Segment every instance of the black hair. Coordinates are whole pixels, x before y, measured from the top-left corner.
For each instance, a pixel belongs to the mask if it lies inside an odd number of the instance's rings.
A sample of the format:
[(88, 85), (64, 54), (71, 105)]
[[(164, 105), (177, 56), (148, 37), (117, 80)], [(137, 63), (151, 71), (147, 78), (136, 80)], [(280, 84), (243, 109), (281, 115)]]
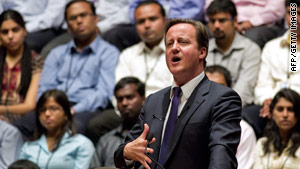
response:
[(286, 0), (285, 3), (285, 7), (289, 7), (291, 3), (296, 3), (298, 8), (299, 6), (300, 8), (300, 0)]
[(73, 0), (68, 3), (67, 4), (65, 7), (64, 15), (66, 22), (67, 20), (67, 9), (73, 4), (79, 2), (84, 2), (89, 4), (90, 6), (91, 12), (92, 10), (93, 15), (96, 15), (96, 9), (93, 3), (94, 2), (92, 2), (85, 0)]
[(226, 83), (228, 87), (231, 87), (232, 82), (231, 77), (231, 75), (229, 71), (224, 67), (220, 65), (211, 65), (213, 66), (208, 66), (205, 68), (205, 72), (211, 73), (215, 73), (216, 72), (222, 74), (224, 76)]
[[(21, 60), (21, 80), (19, 90), (19, 94), (25, 99), (31, 80), (32, 70), (31, 62), (32, 56), (31, 50), (28, 45), (24, 42), (24, 47), (23, 54)], [(17, 23), (21, 27), (26, 30), (25, 25), (25, 23), (20, 13), (16, 11), (12, 10), (7, 10), (0, 14), (0, 26), (1, 28), (3, 22), (10, 19)], [(2, 45), (0, 48), (0, 77), (1, 81), (0, 86), (0, 98), (2, 95), (2, 87), (3, 73), (3, 68), (6, 63), (5, 59), (6, 57), (6, 50), (5, 46)]]
[(35, 134), (33, 140), (36, 140), (40, 138), (42, 134), (46, 134), (47, 130), (47, 129), (43, 127), (39, 119), (40, 111), (40, 110), (44, 108), (44, 106), (48, 100), (48, 99), (52, 97), (63, 109), (64, 113), (67, 117), (67, 121), (65, 121), (64, 127), (63, 127), (61, 132), (58, 137), (54, 147), (53, 150), (54, 152), (58, 147), (60, 142), (63, 136), (66, 132), (70, 132), (70, 136), (72, 136), (76, 133), (74, 124), (73, 120), (73, 116), (71, 112), (70, 105), (70, 104), (66, 95), (63, 91), (55, 89), (51, 89), (53, 90), (48, 90), (44, 92), (37, 102), (36, 109), (35, 108), (36, 123), (36, 127)]
[(215, 14), (223, 12), (224, 13), (229, 13), (232, 17), (233, 18), (237, 16), (237, 11), (234, 3), (230, 0), (214, 0), (209, 6), (206, 11), (207, 15), (208, 16), (215, 15)]
[(140, 7), (146, 5), (153, 4), (157, 4), (160, 8), (160, 12), (163, 17), (167, 16), (166, 15), (164, 7), (157, 1), (155, 0), (143, 0), (145, 1), (140, 1), (137, 5), (135, 9), (135, 10)]
[(21, 159), (19, 160), (18, 160), (14, 162), (8, 166), (8, 169), (40, 169), (39, 166), (38, 166), (34, 163), (31, 161), (25, 159)]
[(114, 89), (114, 93), (116, 96), (116, 92), (120, 89), (124, 88), (126, 85), (131, 84), (135, 84), (137, 88), (137, 91), (141, 97), (145, 97), (145, 84), (143, 83), (138, 79), (134, 77), (125, 77), (121, 79), (117, 82), (117, 83)]
[[(280, 98), (284, 98), (285, 99), (293, 104), (293, 110), (297, 119), (297, 122), (293, 129), (292, 129), (290, 138), (292, 142), (292, 146), (288, 149), (290, 155), (295, 157), (295, 153), (298, 148), (299, 148), (300, 144), (300, 120), (299, 122), (300, 116), (300, 98), (299, 94), (294, 91), (290, 89), (282, 89), (275, 95), (270, 105), (270, 111), (272, 115), (275, 106), (280, 99)], [(265, 155), (271, 152), (270, 147), (270, 145), (273, 145), (274, 149), (278, 152), (279, 156), (283, 151), (286, 146), (282, 144), (282, 140), (280, 136), (278, 127), (273, 119), (271, 119), (268, 123), (265, 129), (265, 136), (267, 137), (267, 141), (263, 144), (263, 147)]]

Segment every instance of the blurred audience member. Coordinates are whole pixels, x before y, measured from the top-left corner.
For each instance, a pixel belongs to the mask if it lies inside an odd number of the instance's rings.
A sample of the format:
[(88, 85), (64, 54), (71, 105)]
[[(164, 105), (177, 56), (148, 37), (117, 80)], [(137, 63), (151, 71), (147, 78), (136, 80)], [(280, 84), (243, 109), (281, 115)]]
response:
[[(284, 0), (232, 0), (236, 7), (238, 15), (237, 16), (237, 21), (235, 25), (236, 28), (239, 33), (243, 34), (247, 37), (255, 42), (262, 48), (266, 42), (276, 37), (280, 32), (283, 28), (284, 8)], [(206, 6), (209, 6), (213, 0), (206, 0)]]
[(23, 160), (18, 160), (11, 164), (8, 168), (9, 169), (40, 169), (36, 164), (28, 160), (21, 159)]
[(13, 123), (19, 119), (23, 115), (34, 110), (38, 88), (38, 84), (42, 69), (43, 62), (40, 56), (38, 55), (30, 49), (24, 40), (27, 34), (24, 21), (21, 15), (17, 11), (11, 10), (6, 10), (0, 16), (0, 40), (2, 44), (0, 48), (0, 77), (1, 81), (0, 86), (0, 94), (1, 98), (0, 111), (0, 119)]
[(26, 41), (30, 47), (32, 47), (35, 51), (39, 52), (46, 43), (59, 34), (62, 33), (61, 26), (63, 23), (63, 10), (68, 0), (0, 0), (0, 14), (3, 10), (12, 9), (18, 11), (24, 18), (26, 25), (27, 30), (29, 33), (27, 37)]
[(88, 169), (90, 162), (95, 150), (92, 142), (81, 134), (76, 134), (73, 122), (73, 116), (71, 112), (68, 99), (64, 92), (59, 90), (48, 90), (40, 97), (37, 103), (35, 115), (36, 117), (36, 128), (35, 135), (32, 141), (25, 142), (20, 153), (19, 159), (26, 159), (35, 162), (41, 169), (60, 169), (64, 168), (81, 169)]
[[(254, 150), (256, 143), (256, 137), (254, 131), (250, 125), (244, 120), (242, 119), (240, 123), (241, 129), (241, 137), (239, 145), (237, 149), (236, 157), (238, 162), (238, 169), (251, 169), (253, 162), (253, 156)], [(205, 68), (205, 72), (209, 80), (213, 81), (220, 84), (224, 85), (228, 87), (231, 87), (231, 79), (230, 72), (225, 68), (221, 66), (217, 65), (212, 65), (214, 66), (209, 66)]]
[(208, 26), (214, 38), (209, 41), (209, 47), (207, 59), (207, 65), (221, 65), (229, 70), (231, 74), (232, 82), (232, 87), (240, 96), (242, 100), (242, 105), (252, 104), (254, 101), (254, 91), (253, 91), (257, 78), (260, 60), (260, 49), (257, 44), (246, 38), (238, 33), (235, 28), (235, 24), (237, 23), (237, 12), (234, 3), (230, 0), (214, 0), (207, 9), (207, 13), (209, 20)]
[(16, 160), (19, 154), (21, 147), (23, 144), (22, 136), (18, 129), (8, 123), (4, 121), (0, 120), (0, 169), (6, 169), (10, 164)]
[(57, 47), (53, 49), (46, 59), (39, 85), (38, 95), (49, 89), (59, 89), (66, 92), (72, 105), (72, 113), (75, 117), (76, 124), (79, 132), (84, 133), (88, 122), (94, 115), (101, 112), (110, 105), (110, 100), (113, 95), (113, 91), (115, 83), (115, 68), (118, 61), (119, 51), (113, 46), (100, 38), (97, 26), (98, 20), (93, 3), (83, 0), (74, 0), (67, 4), (65, 12), (65, 18), (68, 24), (68, 28), (74, 38), (69, 43)]
[(145, 97), (145, 85), (136, 78), (132, 77), (125, 77), (120, 80), (116, 85), (114, 92), (117, 100), (117, 107), (120, 112), (123, 119), (123, 123), (117, 128), (113, 130), (101, 137), (98, 143), (96, 148), (96, 152), (93, 158), (91, 163), (91, 167), (102, 167), (106, 166), (115, 167), (114, 160), (114, 150), (116, 150), (119, 145), (125, 141), (125, 137), (129, 130), (138, 122), (139, 114), (144, 103)]
[(290, 89), (282, 89), (275, 95), (270, 105), (271, 118), (267, 125), (265, 129), (265, 137), (259, 139), (255, 150), (254, 163), (253, 169), (260, 169), (264, 168), (273, 169), (283, 168), (286, 169), (294, 169), (299, 168), (300, 164), (300, 120), (300, 96), (294, 91)]

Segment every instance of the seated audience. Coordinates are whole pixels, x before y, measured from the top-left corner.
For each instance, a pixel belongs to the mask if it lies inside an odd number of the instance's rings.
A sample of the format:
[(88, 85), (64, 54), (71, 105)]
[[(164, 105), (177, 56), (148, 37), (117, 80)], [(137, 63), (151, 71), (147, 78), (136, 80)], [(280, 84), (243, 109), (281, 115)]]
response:
[(102, 167), (106, 166), (115, 167), (114, 160), (114, 152), (120, 144), (124, 142), (126, 135), (131, 128), (138, 122), (138, 118), (145, 99), (145, 85), (136, 78), (132, 77), (125, 77), (120, 80), (116, 85), (114, 90), (115, 96), (117, 100), (117, 107), (120, 112), (123, 119), (123, 123), (117, 128), (113, 130), (101, 137), (97, 145), (95, 154), (93, 158), (91, 163), (91, 167)]
[(300, 164), (300, 102), (300, 96), (294, 91), (290, 89), (282, 89), (275, 95), (270, 105), (271, 117), (265, 129), (264, 137), (260, 138), (257, 143), (254, 155), (254, 164), (253, 169), (260, 169), (264, 168), (271, 169), (294, 169), (299, 168)]
[(18, 129), (8, 123), (4, 121), (0, 120), (0, 169), (5, 169), (13, 162), (17, 159), (22, 145), (23, 145), (23, 141), (21, 133), (18, 130)]
[(40, 169), (36, 164), (28, 160), (21, 159), (23, 160), (18, 160), (11, 164), (8, 168), (9, 169)]
[[(254, 150), (256, 143), (256, 137), (254, 131), (250, 125), (244, 120), (242, 119), (240, 123), (241, 129), (241, 136), (239, 145), (237, 149), (236, 157), (238, 162), (238, 169), (251, 169), (253, 162), (253, 156)], [(228, 87), (231, 87), (231, 79), (230, 72), (225, 68), (221, 66), (217, 65), (212, 65), (214, 66), (209, 66), (205, 68), (205, 72), (209, 80), (213, 81), (220, 84), (224, 85)]]
[(0, 77), (1, 81), (0, 86), (0, 94), (1, 98), (0, 109), (0, 119), (13, 123), (19, 119), (23, 115), (34, 110), (38, 88), (38, 84), (40, 77), (43, 63), (41, 57), (30, 49), (24, 40), (27, 34), (24, 21), (21, 15), (17, 11), (11, 10), (6, 10), (0, 16), (0, 40), (2, 44), (0, 48)]
[(206, 12), (208, 16), (209, 20), (208, 26), (210, 31), (213, 35), (214, 38), (210, 39), (208, 52), (207, 59), (207, 65), (221, 65), (230, 71), (231, 75), (232, 83), (232, 87), (241, 97), (243, 106), (254, 103), (254, 88), (259, 68), (260, 58), (260, 49), (258, 45), (253, 42), (249, 39), (243, 36), (238, 33), (234, 26), (237, 22), (237, 13), (235, 5), (231, 0), (214, 0), (209, 6)]
[(36, 128), (33, 140), (25, 142), (20, 153), (19, 159), (26, 159), (36, 163), (41, 169), (61, 169), (65, 168), (70, 169), (88, 169), (90, 162), (95, 150), (92, 142), (81, 134), (76, 134), (73, 122), (73, 116), (71, 112), (68, 99), (64, 92), (59, 90), (48, 90), (42, 94), (37, 103), (35, 114), (36, 118)]

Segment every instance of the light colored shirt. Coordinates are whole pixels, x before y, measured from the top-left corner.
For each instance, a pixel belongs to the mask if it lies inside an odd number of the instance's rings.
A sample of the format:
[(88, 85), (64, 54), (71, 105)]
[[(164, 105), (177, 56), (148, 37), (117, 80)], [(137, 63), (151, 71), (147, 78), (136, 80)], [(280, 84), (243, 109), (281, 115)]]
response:
[(253, 157), (256, 144), (256, 137), (255, 133), (253, 129), (246, 121), (242, 120), (241, 120), (240, 124), (241, 128), (241, 135), (240, 142), (238, 146), (236, 156), (238, 163), (238, 169), (251, 169), (251, 168), (253, 164)]
[(34, 32), (54, 27), (58, 27), (61, 26), (64, 20), (64, 9), (66, 4), (68, 0), (0, 0), (0, 14), (1, 12), (2, 14), (3, 10), (12, 9), (17, 11), (23, 16), (25, 23), (26, 21), (26, 28), (28, 32)]
[(65, 133), (60, 143), (59, 147), (56, 151), (52, 152), (48, 150), (48, 146), (45, 135), (42, 135), (40, 139), (30, 142), (25, 142), (20, 153), (19, 159), (26, 159), (31, 161), (35, 163), (42, 169), (83, 169), (88, 169), (90, 162), (95, 150), (92, 142), (81, 134), (77, 134), (70, 137), (69, 133)]
[[(200, 21), (204, 21), (204, 10), (205, 0), (158, 0), (159, 3), (163, 6), (166, 11), (166, 14), (168, 18), (187, 18), (196, 20)], [(130, 18), (133, 24), (134, 22), (134, 15), (135, 9), (138, 4), (138, 3), (143, 0), (132, 0), (129, 10), (130, 14)]]
[(263, 146), (264, 142), (268, 139), (265, 137), (258, 139), (257, 144), (255, 149), (254, 158), (254, 164), (252, 169), (300, 169), (300, 148), (297, 149), (295, 153), (296, 157), (289, 156), (288, 148), (292, 145), (291, 141), (289, 141), (288, 145), (283, 151), (281, 155), (279, 157), (277, 152), (274, 152), (274, 150), (273, 146), (270, 147), (271, 151), (272, 152), (265, 155), (264, 156)]
[(298, 52), (300, 48), (298, 47), (295, 60), (296, 60), (296, 71), (291, 71), (290, 66), (291, 62), (290, 53), (290, 49), (289, 44), (285, 43), (289, 37), (290, 32), (288, 31), (282, 36), (272, 40), (266, 44), (263, 50), (261, 59), (262, 61), (260, 67), (257, 84), (255, 88), (255, 98), (256, 104), (262, 104), (265, 99), (273, 98), (278, 91), (283, 88), (289, 88), (295, 91), (300, 94), (300, 52)]
[[(271, 24), (284, 18), (285, 10), (285, 6), (284, 4), (285, 0), (232, 0), (234, 3), (236, 7), (238, 15), (237, 16), (237, 21), (240, 22), (248, 21), (254, 26), (258, 26), (267, 24)], [(209, 5), (209, 4), (214, 0), (206, 0), (206, 9)]]
[(208, 54), (206, 58), (207, 66), (216, 65), (220, 65), (228, 69), (231, 75), (232, 81), (232, 88), (241, 96), (243, 106), (247, 104), (250, 104), (254, 102), (254, 87), (257, 79), (259, 68), (261, 51), (258, 45), (247, 38), (243, 36), (236, 32), (234, 39), (229, 49), (223, 54), (217, 45), (214, 38), (210, 39), (209, 43), (209, 47)]
[(125, 141), (125, 139), (127, 132), (126, 132), (122, 129), (122, 125), (119, 126), (119, 127), (102, 136), (99, 140), (97, 144), (96, 151), (92, 159), (92, 161), (90, 167), (90, 168), (105, 167), (103, 166), (110, 167), (115, 167), (114, 160), (114, 152), (118, 147), (121, 144)]
[(119, 62), (116, 68), (116, 81), (118, 81), (122, 78), (128, 76), (132, 76), (136, 77), (145, 83), (146, 91), (146, 96), (164, 88), (171, 85), (173, 80), (173, 76), (172, 75), (167, 67), (165, 56), (165, 47), (163, 39), (158, 46), (156, 46), (151, 50), (147, 47), (143, 41), (122, 51), (120, 55)]
[(106, 32), (114, 27), (119, 24), (128, 24), (130, 23), (129, 12), (129, 4), (131, 0), (98, 0), (94, 2), (96, 9), (96, 13), (99, 17), (99, 21), (97, 25), (100, 30), (102, 34)]
[(23, 144), (23, 141), (22, 136), (18, 129), (8, 123), (4, 121), (0, 120), (0, 169), (7, 169), (8, 166), (12, 163), (17, 160), (19, 153)]
[(71, 102), (75, 103), (74, 108), (76, 113), (89, 112), (94, 112), (98, 107), (104, 108), (108, 105), (109, 101), (113, 95), (113, 91), (115, 83), (115, 70), (118, 60), (119, 52), (116, 48), (100, 38), (98, 35), (97, 37), (89, 46), (85, 47), (81, 53), (77, 53), (75, 43), (73, 40), (66, 44), (54, 48), (47, 57), (45, 61), (44, 66), (39, 84), (38, 97), (39, 98), (43, 92), (49, 89), (59, 89), (65, 91), (70, 101)]

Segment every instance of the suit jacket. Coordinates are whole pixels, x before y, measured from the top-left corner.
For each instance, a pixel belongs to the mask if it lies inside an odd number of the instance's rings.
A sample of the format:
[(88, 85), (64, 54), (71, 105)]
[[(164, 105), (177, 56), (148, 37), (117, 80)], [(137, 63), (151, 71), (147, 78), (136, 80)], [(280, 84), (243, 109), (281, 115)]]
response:
[[(241, 100), (237, 93), (231, 89), (208, 80), (206, 75), (193, 91), (176, 122), (175, 128), (169, 144), (165, 163), (163, 164), (165, 168), (174, 169), (232, 169), (237, 168), (237, 162), (235, 156), (237, 147), (239, 143), (241, 130), (239, 123), (241, 119)], [(158, 160), (162, 138), (162, 132), (163, 126), (170, 101), (170, 86), (149, 96), (146, 101), (141, 113), (139, 121), (128, 134), (125, 143), (120, 145), (115, 152), (115, 163), (117, 167), (126, 168), (126, 164), (123, 155), (123, 151), (126, 144), (140, 136), (144, 128), (142, 124), (147, 123), (151, 130), (148, 132), (153, 134), (157, 141), (148, 146), (154, 149), (154, 153), (150, 155), (155, 159)], [(151, 168), (155, 169), (156, 165), (152, 161)], [(137, 161), (134, 166), (140, 165)]]

